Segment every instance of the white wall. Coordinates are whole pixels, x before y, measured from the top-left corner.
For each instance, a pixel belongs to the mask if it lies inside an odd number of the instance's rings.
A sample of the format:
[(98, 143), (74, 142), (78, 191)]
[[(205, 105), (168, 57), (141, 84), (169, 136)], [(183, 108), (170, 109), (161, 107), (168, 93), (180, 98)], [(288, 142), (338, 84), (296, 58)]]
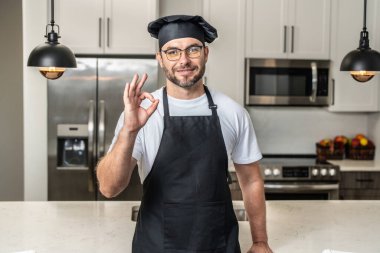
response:
[[(332, 113), (323, 108), (311, 107), (247, 107), (252, 119), (261, 151), (265, 154), (315, 154), (315, 143), (321, 139), (326, 138), (333, 138), (337, 135), (344, 135), (351, 138), (358, 133), (368, 134), (368, 114), (364, 113)], [(380, 143), (379, 137), (378, 143)]]
[(26, 66), (28, 57), (32, 49), (45, 41), (45, 27), (47, 23), (47, 0), (23, 0), (22, 4), (23, 16), (23, 70), (24, 82), (23, 80), (24, 98), (24, 196), (25, 200), (47, 200), (47, 81), (39, 73), (36, 69), (32, 68)]
[(375, 155), (375, 159), (376, 163), (380, 163), (380, 113), (371, 113), (369, 116), (369, 131), (368, 136), (373, 142), (374, 140), (375, 145), (377, 145)]
[(0, 36), (0, 96), (0, 141), (1, 145), (0, 154), (0, 201), (21, 200), (24, 198), (23, 179), (23, 110), (22, 106), (23, 102), (22, 91), (23, 86), (22, 81), (22, 45), (22, 0), (2, 0), (0, 3), (0, 32), (3, 36)]

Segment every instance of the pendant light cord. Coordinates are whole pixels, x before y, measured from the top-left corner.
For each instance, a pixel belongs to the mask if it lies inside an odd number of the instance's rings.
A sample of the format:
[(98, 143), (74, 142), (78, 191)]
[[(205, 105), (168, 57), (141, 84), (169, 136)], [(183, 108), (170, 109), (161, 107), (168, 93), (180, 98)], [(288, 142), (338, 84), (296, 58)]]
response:
[(367, 0), (364, 0), (364, 13), (363, 18), (364, 16), (363, 21), (363, 30), (365, 31), (367, 30), (366, 25), (366, 16), (367, 4)]
[(51, 0), (51, 21), (50, 22), (53, 28), (55, 22), (54, 19), (54, 0)]

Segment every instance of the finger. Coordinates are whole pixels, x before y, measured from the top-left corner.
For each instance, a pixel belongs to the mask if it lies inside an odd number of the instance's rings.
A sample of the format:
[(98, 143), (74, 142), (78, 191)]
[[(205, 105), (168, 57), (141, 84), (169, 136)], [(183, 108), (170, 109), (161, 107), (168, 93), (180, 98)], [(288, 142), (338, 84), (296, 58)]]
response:
[(152, 115), (157, 108), (159, 103), (159, 100), (157, 99), (155, 100), (154, 100), (152, 104), (146, 109), (146, 111), (149, 117)]
[(151, 94), (147, 92), (143, 92), (139, 97), (141, 100), (145, 100), (143, 99), (147, 98), (152, 102), (156, 101), (155, 100), (155, 99), (152, 94)]
[(124, 103), (124, 105), (129, 95), (129, 88), (130, 84), (127, 82), (125, 86), (123, 97)]
[(136, 94), (140, 94), (142, 88), (145, 83), (145, 82), (147, 79), (148, 75), (145, 73), (144, 73), (141, 80), (140, 81), (137, 86), (136, 90)]
[(138, 74), (134, 74), (133, 78), (130, 84), (129, 93), (129, 97), (134, 96), (135, 96), (136, 92), (135, 90), (136, 86), (136, 83), (138, 79)]

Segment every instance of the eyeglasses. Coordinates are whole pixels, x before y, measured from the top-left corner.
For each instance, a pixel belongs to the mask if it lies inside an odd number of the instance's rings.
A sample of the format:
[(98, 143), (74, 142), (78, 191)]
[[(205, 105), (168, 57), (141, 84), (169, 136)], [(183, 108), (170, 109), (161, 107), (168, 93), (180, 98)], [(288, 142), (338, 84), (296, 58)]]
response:
[(172, 48), (165, 50), (161, 50), (161, 52), (165, 53), (168, 60), (171, 61), (176, 61), (180, 59), (182, 55), (182, 52), (185, 51), (187, 57), (192, 58), (190, 59), (198, 58), (200, 57), (203, 46), (196, 45), (192, 45), (184, 49)]

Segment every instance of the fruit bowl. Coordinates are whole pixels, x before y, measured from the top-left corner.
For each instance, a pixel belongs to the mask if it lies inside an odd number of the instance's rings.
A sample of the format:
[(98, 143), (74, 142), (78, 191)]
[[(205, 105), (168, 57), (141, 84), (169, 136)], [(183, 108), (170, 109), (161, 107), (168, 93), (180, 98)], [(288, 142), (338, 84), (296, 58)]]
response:
[(317, 142), (316, 145), (317, 160), (319, 161), (334, 160), (342, 160), (344, 156), (345, 152), (345, 146), (340, 144), (341, 143), (332, 143), (326, 146), (326, 145), (321, 144), (321, 142)]
[(349, 148), (347, 149), (346, 156), (348, 159), (359, 160), (374, 160), (375, 151), (375, 147), (374, 143), (365, 136), (362, 134), (357, 134), (350, 142)]

